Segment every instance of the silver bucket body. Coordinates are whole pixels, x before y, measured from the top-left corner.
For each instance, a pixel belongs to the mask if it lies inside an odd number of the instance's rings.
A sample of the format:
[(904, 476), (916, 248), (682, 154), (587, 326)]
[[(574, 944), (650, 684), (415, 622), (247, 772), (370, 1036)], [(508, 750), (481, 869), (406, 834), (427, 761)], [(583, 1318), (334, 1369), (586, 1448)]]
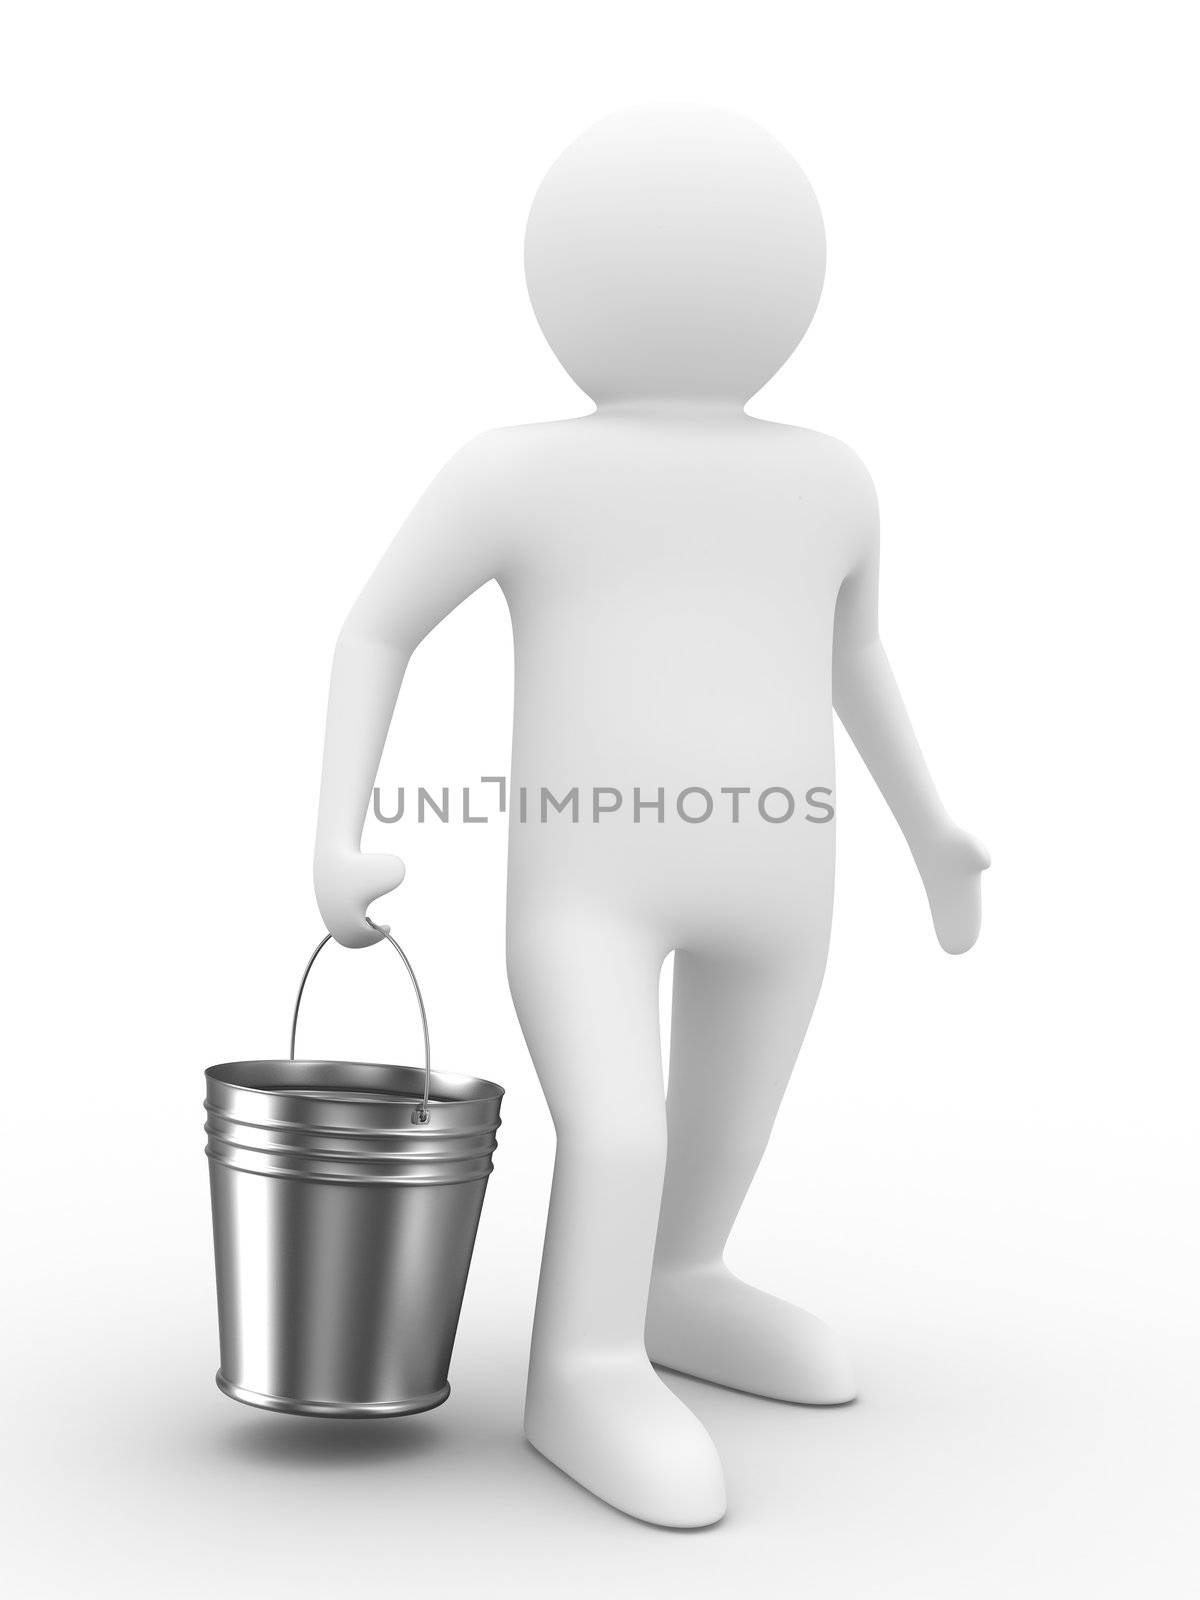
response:
[(208, 1068), (206, 1106), (220, 1334), (219, 1387), (233, 1398), (265, 1409), (329, 1417), (377, 1417), (424, 1411), (447, 1399), (449, 1364), (498, 1129), (502, 1088), (491, 1082), (397, 1066), (335, 1061), (277, 1060), (232, 1063)]

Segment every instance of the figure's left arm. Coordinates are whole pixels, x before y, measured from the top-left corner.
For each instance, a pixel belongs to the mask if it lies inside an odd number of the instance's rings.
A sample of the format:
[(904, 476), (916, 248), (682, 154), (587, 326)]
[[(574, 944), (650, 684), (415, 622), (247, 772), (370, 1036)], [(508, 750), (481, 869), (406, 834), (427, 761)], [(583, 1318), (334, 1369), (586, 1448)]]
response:
[(901, 828), (924, 882), (939, 943), (950, 953), (963, 953), (975, 944), (981, 923), (981, 874), (991, 863), (984, 847), (950, 820), (936, 792), (878, 633), (878, 511), (868, 479), (864, 484), (863, 547), (860, 557), (841, 585), (838, 597), (833, 644), (833, 689), (835, 709)]

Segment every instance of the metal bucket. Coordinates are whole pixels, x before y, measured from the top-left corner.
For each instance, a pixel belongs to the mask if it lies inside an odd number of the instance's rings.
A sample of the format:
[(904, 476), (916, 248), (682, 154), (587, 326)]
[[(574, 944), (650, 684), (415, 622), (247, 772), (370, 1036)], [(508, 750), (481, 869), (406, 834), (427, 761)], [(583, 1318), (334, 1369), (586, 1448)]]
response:
[(302, 977), (293, 1015), (289, 1060), (233, 1062), (208, 1068), (206, 1107), (220, 1335), (219, 1388), (236, 1400), (270, 1410), (316, 1416), (365, 1418), (416, 1413), (439, 1405), (449, 1396), (448, 1368), (499, 1124), (503, 1088), (487, 1080), (431, 1073), (428, 1022), (415, 973), (396, 941), (385, 935), (403, 961), (416, 993), (424, 1033), (425, 1071), (406, 1066), (295, 1059), (296, 1029), (305, 982), (328, 936), (317, 946)]

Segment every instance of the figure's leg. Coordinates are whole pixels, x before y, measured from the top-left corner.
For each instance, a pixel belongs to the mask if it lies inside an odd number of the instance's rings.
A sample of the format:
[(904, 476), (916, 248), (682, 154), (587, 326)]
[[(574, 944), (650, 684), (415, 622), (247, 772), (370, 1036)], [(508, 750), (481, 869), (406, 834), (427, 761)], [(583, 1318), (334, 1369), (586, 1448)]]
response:
[(645, 1352), (644, 1325), (666, 1153), (665, 1113), (656, 989), (663, 954), (645, 934), (614, 920), (575, 910), (518, 909), (509, 905), (509, 975), (516, 1008), (555, 1123), (557, 1150), (533, 1336), (525, 1421), (526, 1436), (542, 1454), (599, 1497), (638, 1518), (668, 1526), (700, 1526), (718, 1520), (725, 1510), (723, 1478), (715, 1447), (701, 1424), (656, 1375)]
[(726, 1241), (761, 1158), (817, 997), (824, 966), (824, 950), (813, 960), (778, 954), (742, 958), (677, 952), (675, 967), (668, 1115), (668, 1162), (646, 1331), (647, 1350), (656, 1363), (720, 1384), (777, 1399), (810, 1404), (839, 1404), (854, 1398), (853, 1374), (835, 1335), (813, 1316), (740, 1281), (722, 1263)]

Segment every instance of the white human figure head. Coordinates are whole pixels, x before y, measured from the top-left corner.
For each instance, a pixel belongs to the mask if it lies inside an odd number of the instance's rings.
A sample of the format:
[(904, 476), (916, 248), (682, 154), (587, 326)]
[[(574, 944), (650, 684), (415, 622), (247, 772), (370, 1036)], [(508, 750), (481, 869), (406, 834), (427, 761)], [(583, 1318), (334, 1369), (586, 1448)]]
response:
[(526, 232), (525, 269), (532, 305), (544, 335), (573, 380), (601, 406), (628, 401), (675, 400), (743, 404), (771, 378), (798, 344), (815, 313), (825, 273), (825, 237), (820, 211), (808, 180), (790, 153), (750, 119), (718, 108), (665, 106), (633, 110), (606, 117), (583, 134), (553, 164), (535, 196)]

